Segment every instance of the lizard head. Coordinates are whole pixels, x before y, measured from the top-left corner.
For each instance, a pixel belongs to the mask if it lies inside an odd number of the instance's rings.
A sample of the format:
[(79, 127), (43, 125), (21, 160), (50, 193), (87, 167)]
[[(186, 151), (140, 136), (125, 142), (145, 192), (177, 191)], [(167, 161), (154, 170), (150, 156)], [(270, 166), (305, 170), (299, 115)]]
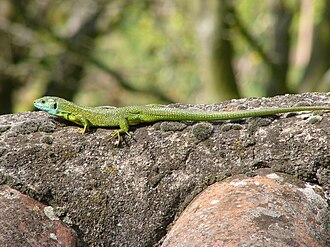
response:
[(34, 106), (38, 109), (48, 112), (50, 114), (54, 115), (58, 115), (60, 112), (59, 108), (62, 100), (63, 101), (65, 100), (57, 97), (46, 96), (44, 97), (43, 97), (34, 101)]

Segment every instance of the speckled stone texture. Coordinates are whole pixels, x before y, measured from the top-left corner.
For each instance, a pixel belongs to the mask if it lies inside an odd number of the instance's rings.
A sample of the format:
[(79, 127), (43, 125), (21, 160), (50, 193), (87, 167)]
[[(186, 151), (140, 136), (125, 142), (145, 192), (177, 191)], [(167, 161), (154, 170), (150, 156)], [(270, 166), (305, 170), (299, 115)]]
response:
[[(52, 215), (76, 232), (78, 246), (150, 246), (161, 245), (184, 209), (198, 194), (209, 186), (241, 174), (244, 181), (248, 175), (252, 182), (260, 170), (267, 168), (273, 173), (284, 174), (301, 181), (304, 185), (300, 187), (295, 182), (291, 185), (304, 189), (307, 181), (311, 187), (318, 185), (325, 194), (324, 198), (329, 198), (330, 178), (330, 112), (284, 114), (259, 118), (232, 121), (202, 122), (162, 122), (134, 126), (130, 129), (132, 137), (126, 136), (119, 147), (111, 137), (113, 130), (104, 128), (92, 128), (87, 134), (81, 134), (81, 128), (74, 124), (49, 115), (43, 112), (26, 112), (0, 116), (0, 184), (6, 185), (45, 206), (47, 215)], [(237, 199), (241, 196), (249, 198), (265, 195), (264, 204), (258, 204), (260, 209), (252, 207), (251, 202), (239, 203), (245, 208), (251, 207), (251, 212), (245, 212), (243, 218), (235, 218), (237, 227), (242, 224), (247, 226), (246, 232), (254, 228), (267, 234), (275, 233), (277, 229), (286, 233), (284, 226), (290, 226), (293, 231), (304, 231), (305, 227), (292, 229), (293, 220), (305, 221), (299, 216), (306, 215), (310, 220), (310, 230), (305, 232), (308, 237), (314, 229), (316, 234), (320, 233), (318, 243), (323, 243), (325, 237), (320, 228), (329, 229), (329, 223), (316, 227), (316, 218), (321, 216), (316, 208), (309, 210), (298, 207), (297, 201), (301, 201), (301, 207), (308, 205), (313, 206), (303, 192), (289, 187), (290, 182), (276, 184), (270, 177), (261, 183), (270, 186), (269, 193), (260, 191), (263, 186), (251, 184), (251, 194), (237, 192), (244, 188), (232, 186), (229, 190), (224, 190), (223, 199), (233, 198), (227, 202), (227, 208), (236, 208), (238, 204)], [(280, 107), (300, 105), (330, 105), (330, 93), (310, 93), (296, 95), (287, 95), (270, 98), (244, 99), (229, 101), (214, 105), (173, 105), (168, 107), (193, 108), (216, 111), (270, 107)], [(3, 215), (8, 222), (25, 216), (21, 210), (17, 214)], [(284, 197), (288, 200), (296, 217), (284, 212)], [(4, 212), (10, 207), (9, 201), (2, 203)], [(8, 234), (4, 228), (0, 228), (0, 237)], [(269, 205), (273, 202), (279, 202), (272, 211)], [(34, 217), (36, 226), (41, 223), (40, 217)], [(230, 215), (216, 215), (230, 221)], [(17, 232), (12, 232), (13, 236), (20, 236), (20, 229), (16, 228)], [(283, 238), (294, 240), (297, 238), (282, 234)], [(274, 187), (279, 189), (278, 195)], [(283, 193), (285, 187), (288, 194)], [(226, 226), (224, 233), (230, 228)], [(236, 239), (242, 239), (239, 234)], [(227, 194), (230, 190), (234, 194)]]

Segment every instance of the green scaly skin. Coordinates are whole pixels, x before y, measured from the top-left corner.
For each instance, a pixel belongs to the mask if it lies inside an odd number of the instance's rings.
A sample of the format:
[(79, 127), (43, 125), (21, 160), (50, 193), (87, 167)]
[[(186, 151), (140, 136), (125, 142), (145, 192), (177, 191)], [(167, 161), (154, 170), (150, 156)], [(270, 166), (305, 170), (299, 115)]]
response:
[(90, 107), (80, 106), (59, 97), (54, 97), (46, 96), (34, 101), (34, 106), (39, 109), (47, 112), (52, 115), (58, 116), (82, 126), (84, 134), (89, 127), (115, 127), (119, 126), (119, 130), (114, 131), (114, 135), (118, 135), (118, 141), (120, 141), (120, 135), (124, 133), (128, 134), (129, 126), (147, 122), (154, 122), (163, 120), (172, 121), (188, 120), (195, 121), (206, 121), (223, 120), (240, 119), (244, 118), (271, 115), (282, 113), (321, 110), (330, 110), (330, 106), (302, 106), (283, 108), (273, 108), (257, 109), (234, 111), (225, 112), (207, 111), (197, 111), (173, 108), (160, 107), (156, 105), (136, 106), (128, 106), (119, 108), (107, 107)]

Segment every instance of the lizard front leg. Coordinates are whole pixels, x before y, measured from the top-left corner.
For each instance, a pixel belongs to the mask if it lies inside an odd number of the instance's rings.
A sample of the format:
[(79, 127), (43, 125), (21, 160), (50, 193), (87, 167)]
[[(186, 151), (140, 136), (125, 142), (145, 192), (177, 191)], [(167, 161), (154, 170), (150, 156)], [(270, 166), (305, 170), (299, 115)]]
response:
[(79, 114), (67, 114), (63, 115), (64, 118), (77, 124), (83, 126), (82, 134), (86, 133), (86, 130), (87, 132), (89, 125), (90, 127), (90, 123), (86, 118)]

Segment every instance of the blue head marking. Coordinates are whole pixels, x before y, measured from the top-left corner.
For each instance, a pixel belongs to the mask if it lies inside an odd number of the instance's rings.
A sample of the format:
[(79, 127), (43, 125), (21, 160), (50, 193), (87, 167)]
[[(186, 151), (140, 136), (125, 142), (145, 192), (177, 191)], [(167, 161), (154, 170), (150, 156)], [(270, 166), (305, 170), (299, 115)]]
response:
[(48, 96), (44, 97), (43, 97), (34, 101), (34, 106), (38, 109), (48, 112), (49, 114), (56, 115), (59, 113), (58, 108), (58, 102), (56, 98), (52, 97), (46, 97)]

